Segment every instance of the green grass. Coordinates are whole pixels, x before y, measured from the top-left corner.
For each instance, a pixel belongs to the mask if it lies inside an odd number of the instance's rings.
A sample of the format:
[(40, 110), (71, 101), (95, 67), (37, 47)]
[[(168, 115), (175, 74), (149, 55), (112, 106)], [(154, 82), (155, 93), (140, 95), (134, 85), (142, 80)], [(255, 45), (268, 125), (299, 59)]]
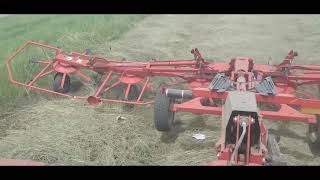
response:
[[(12, 85), (8, 80), (8, 76), (4, 64), (6, 59), (20, 46), (28, 40), (34, 40), (55, 46), (62, 47), (64, 51), (69, 51), (73, 50), (78, 51), (82, 51), (87, 48), (94, 49), (118, 38), (140, 20), (141, 20), (146, 16), (142, 15), (14, 15), (16, 16), (11, 16), (0, 18), (0, 76), (1, 80), (0, 93), (0, 99), (6, 97), (17, 97), (25, 95), (26, 92), (23, 88)], [(40, 52), (33, 49), (27, 49), (24, 55), (17, 58), (17, 63), (12, 66), (13, 71), (17, 80), (24, 80), (27, 78), (28, 72), (35, 69), (30, 68), (29, 60), (40, 57)]]

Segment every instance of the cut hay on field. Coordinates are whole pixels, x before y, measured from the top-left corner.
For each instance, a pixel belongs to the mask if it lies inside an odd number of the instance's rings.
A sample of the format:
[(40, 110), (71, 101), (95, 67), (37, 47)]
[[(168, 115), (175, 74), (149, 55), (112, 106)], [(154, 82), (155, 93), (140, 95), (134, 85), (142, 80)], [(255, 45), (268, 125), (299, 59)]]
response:
[[(203, 160), (210, 160), (213, 156), (213, 149), (210, 148), (213, 144), (211, 132), (207, 130), (208, 139), (203, 142), (197, 142), (191, 137), (194, 132), (198, 131), (194, 125), (200, 122), (195, 121), (191, 128), (180, 134), (176, 141), (177, 134), (163, 134), (156, 131), (153, 125), (151, 109), (134, 108), (130, 111), (126, 111), (119, 105), (102, 105), (96, 108), (91, 108), (85, 105), (83, 101), (66, 99), (57, 99), (52, 101), (42, 100), (31, 106), (24, 108), (0, 120), (10, 122), (8, 129), (8, 135), (0, 139), (0, 150), (1, 158), (30, 159), (47, 163), (51, 165), (146, 165), (169, 164), (181, 165), (204, 164)], [(200, 123), (200, 127), (206, 125)]]

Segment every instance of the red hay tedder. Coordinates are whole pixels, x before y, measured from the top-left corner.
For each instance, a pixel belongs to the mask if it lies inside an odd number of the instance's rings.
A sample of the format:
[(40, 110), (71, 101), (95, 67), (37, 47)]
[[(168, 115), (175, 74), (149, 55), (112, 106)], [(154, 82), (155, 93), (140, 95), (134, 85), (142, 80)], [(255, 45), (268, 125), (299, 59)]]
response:
[[(311, 144), (320, 145), (320, 124), (317, 118), (320, 113), (320, 100), (303, 90), (298, 90), (299, 85), (320, 85), (320, 66), (297, 65), (292, 62), (297, 53), (291, 50), (282, 62), (277, 65), (255, 64), (253, 59), (249, 57), (238, 57), (231, 59), (230, 63), (215, 63), (206, 61), (197, 49), (192, 49), (193, 59), (187, 60), (130, 62), (125, 60), (115, 60), (89, 55), (87, 51), (83, 53), (73, 52), (66, 54), (59, 48), (32, 41), (29, 41), (21, 47), (7, 60), (6, 65), (10, 80), (14, 84), (66, 97), (81, 99), (86, 99), (89, 104), (94, 106), (102, 102), (114, 102), (137, 105), (154, 104), (154, 120), (156, 129), (160, 131), (169, 131), (173, 128), (175, 112), (190, 112), (196, 114), (208, 114), (222, 116), (221, 127), (221, 136), (215, 147), (217, 153), (218, 161), (211, 162), (210, 165), (285, 165), (286, 163), (280, 152), (276, 139), (273, 135), (268, 134), (268, 130), (261, 119), (284, 121), (297, 121), (309, 124), (308, 137)], [(44, 66), (32, 80), (25, 82), (19, 82), (15, 80), (10, 66), (16, 56), (29, 46), (35, 46), (54, 51), (54, 58), (43, 61), (36, 61)], [(93, 81), (92, 77), (86, 74), (81, 70), (90, 70), (95, 73), (103, 74), (103, 78), (95, 93), (89, 96), (74, 96), (69, 92), (71, 85), (70, 74), (76, 75), (86, 81)], [(100, 94), (112, 92), (119, 85), (124, 85), (124, 94), (122, 99), (103, 98)], [(179, 79), (179, 81), (175, 81), (161, 85), (160, 88), (152, 86), (151, 80), (158, 77), (165, 77)], [(54, 74), (53, 85), (52, 89), (36, 85), (39, 80), (50, 74)], [(157, 93), (154, 100), (147, 101), (143, 98), (147, 91)], [(186, 85), (184, 89), (174, 89), (172, 85)], [(270, 105), (274, 107), (268, 109), (262, 108)]]

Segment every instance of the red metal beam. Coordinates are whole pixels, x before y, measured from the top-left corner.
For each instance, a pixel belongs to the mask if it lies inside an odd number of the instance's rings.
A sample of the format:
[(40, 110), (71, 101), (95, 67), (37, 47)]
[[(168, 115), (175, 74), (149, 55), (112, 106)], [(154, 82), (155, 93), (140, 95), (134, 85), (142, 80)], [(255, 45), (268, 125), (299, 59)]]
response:
[[(320, 100), (318, 99), (306, 99), (295, 97), (294, 95), (286, 94), (278, 94), (274, 96), (264, 96), (257, 93), (256, 96), (257, 102), (264, 102), (278, 104), (299, 105), (297, 106), (308, 108), (319, 108), (320, 110)], [(197, 88), (193, 89), (193, 96), (196, 97), (203, 97), (221, 99), (225, 99), (228, 94), (227, 90), (226, 92), (219, 92), (211, 91), (207, 88)]]
[[(315, 115), (305, 114), (298, 111), (285, 104), (281, 104), (281, 107), (279, 111), (260, 111), (260, 114), (263, 118), (271, 120), (286, 121), (294, 121), (308, 123), (316, 123), (316, 117)], [(185, 102), (184, 102), (180, 104), (173, 104), (171, 108), (171, 111), (176, 112), (188, 112), (198, 114), (208, 114), (220, 116), (222, 115), (223, 108), (222, 107), (218, 107), (204, 106), (201, 104), (201, 97), (198, 97)]]

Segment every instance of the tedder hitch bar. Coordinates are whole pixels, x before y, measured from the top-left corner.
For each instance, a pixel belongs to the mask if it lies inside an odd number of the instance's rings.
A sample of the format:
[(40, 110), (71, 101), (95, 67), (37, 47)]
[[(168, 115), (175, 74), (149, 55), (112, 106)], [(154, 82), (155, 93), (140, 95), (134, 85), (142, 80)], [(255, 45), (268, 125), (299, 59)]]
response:
[[(320, 99), (304, 90), (299, 90), (298, 87), (302, 85), (315, 85), (319, 87), (320, 81), (320, 66), (303, 65), (295, 64), (294, 59), (298, 54), (291, 49), (279, 65), (261, 64), (256, 64), (251, 57), (234, 57), (229, 63), (209, 62), (205, 60), (197, 48), (192, 50), (193, 58), (185, 60), (132, 61), (112, 59), (89, 55), (89, 51), (65, 53), (59, 48), (33, 41), (28, 41), (15, 52), (6, 62), (6, 66), (9, 76), (9, 80), (14, 84), (61, 96), (87, 100), (90, 105), (95, 106), (102, 102), (112, 102), (137, 105), (154, 105), (154, 121), (156, 129), (160, 131), (169, 131), (173, 128), (175, 112), (188, 112), (196, 114), (210, 114), (222, 117), (221, 136), (215, 147), (217, 153), (218, 161), (212, 162), (208, 165), (266, 165), (270, 164), (285, 165), (285, 160), (279, 151), (279, 147), (273, 135), (269, 133), (262, 119), (281, 121), (295, 121), (308, 124), (308, 140), (313, 145), (320, 145), (320, 125), (319, 121), (320, 107)], [(23, 82), (15, 80), (11, 65), (17, 55), (22, 53), (28, 46), (34, 46), (54, 52), (54, 56), (46, 60), (33, 61), (38, 64), (43, 64), (43, 68), (30, 80)], [(94, 81), (92, 74), (101, 74), (102, 78), (94, 94), (90, 94), (86, 96), (74, 96), (70, 91), (72, 77), (77, 75), (81, 79), (88, 82)], [(38, 86), (37, 81), (53, 73), (52, 88)], [(153, 85), (157, 77), (169, 78), (175, 78), (176, 80), (162, 84), (160, 88)], [(107, 98), (103, 96), (116, 90), (122, 86), (122, 98)], [(156, 95), (154, 100), (145, 98), (147, 91)], [(179, 84), (179, 89), (171, 88)], [(92, 71), (87, 74), (83, 71)]]

